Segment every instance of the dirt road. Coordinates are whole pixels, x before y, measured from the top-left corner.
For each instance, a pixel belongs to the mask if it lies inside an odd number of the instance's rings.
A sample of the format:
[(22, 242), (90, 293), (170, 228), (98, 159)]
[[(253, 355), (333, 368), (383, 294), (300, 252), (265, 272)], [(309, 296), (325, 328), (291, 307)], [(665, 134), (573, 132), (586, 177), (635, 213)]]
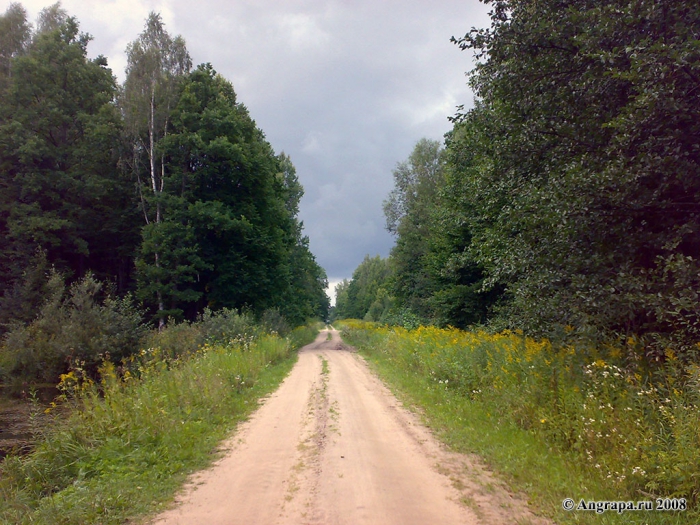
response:
[(282, 385), (236, 433), (226, 445), (227, 453), (212, 468), (197, 474), (178, 500), (175, 507), (157, 518), (153, 524), (261, 525), (308, 524), (330, 525), (339, 524), (399, 524), (403, 525), (544, 523), (532, 515), (471, 458), (446, 451), (419, 422), (416, 416), (402, 408), (397, 400), (370, 371), (363, 360), (342, 343), (336, 331), (322, 331), (314, 343), (300, 351), (299, 361)]

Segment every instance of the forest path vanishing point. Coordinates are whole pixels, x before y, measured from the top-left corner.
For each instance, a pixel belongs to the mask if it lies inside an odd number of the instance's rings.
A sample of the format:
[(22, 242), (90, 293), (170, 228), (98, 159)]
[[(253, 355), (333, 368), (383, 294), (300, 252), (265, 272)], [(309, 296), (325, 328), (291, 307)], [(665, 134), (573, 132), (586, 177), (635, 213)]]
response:
[(154, 519), (153, 525), (196, 524), (219, 525), (349, 524), (403, 525), (462, 524), (542, 524), (547, 523), (529, 513), (524, 502), (517, 499), (498, 481), (481, 467), (475, 458), (450, 452), (435, 440), (414, 414), (406, 410), (370, 370), (362, 358), (342, 342), (336, 330), (322, 330), (314, 342), (300, 350), (298, 362), (277, 391), (262, 402), (260, 407), (224, 445), (225, 455), (210, 468), (195, 475), (177, 499), (174, 507)]

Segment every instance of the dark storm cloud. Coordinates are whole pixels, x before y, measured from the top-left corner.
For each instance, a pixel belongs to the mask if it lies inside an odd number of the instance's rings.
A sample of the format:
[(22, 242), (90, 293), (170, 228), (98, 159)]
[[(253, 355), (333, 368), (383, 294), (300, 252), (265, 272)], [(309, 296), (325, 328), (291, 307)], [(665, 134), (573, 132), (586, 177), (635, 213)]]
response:
[[(90, 53), (107, 55), (116, 75), (123, 80), (124, 48), (137, 36), (150, 9), (161, 13), (170, 33), (183, 35), (195, 63), (208, 62), (234, 85), (240, 101), (246, 105), (276, 151), (290, 154), (306, 192), (300, 211), (313, 252), (332, 280), (348, 277), (366, 254), (387, 256), (393, 241), (385, 230), (381, 204), (393, 185), (391, 170), (408, 156), (414, 144), (423, 136), (439, 140), (450, 127), (447, 117), (453, 114), (456, 106), (473, 102), (463, 74), (472, 67), (471, 56), (449, 42), (451, 36), (463, 36), (472, 26), (487, 26), (487, 7), (474, 0), (414, 1), (349, 0), (339, 1), (305, 0), (224, 1), (220, 0), (111, 0), (99, 1), (65, 0), (62, 5), (81, 22), (81, 29), (95, 36)], [(23, 2), (32, 16), (50, 2)], [(0, 2), (3, 11), (10, 2)]]

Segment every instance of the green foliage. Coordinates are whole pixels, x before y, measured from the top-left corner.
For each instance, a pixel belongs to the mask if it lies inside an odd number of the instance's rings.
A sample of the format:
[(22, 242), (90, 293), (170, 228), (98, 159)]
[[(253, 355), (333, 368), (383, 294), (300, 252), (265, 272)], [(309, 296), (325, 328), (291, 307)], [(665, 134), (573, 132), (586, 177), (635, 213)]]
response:
[(141, 346), (152, 349), (168, 359), (175, 359), (187, 356), (204, 345), (225, 345), (248, 340), (266, 332), (265, 328), (256, 324), (254, 318), (249, 314), (226, 308), (216, 311), (205, 308), (202, 314), (197, 318), (196, 322), (183, 321), (177, 322), (171, 319), (164, 328), (148, 332), (144, 338)]
[(399, 163), (393, 172), (395, 186), (384, 203), (384, 213), (386, 217), (388, 231), (396, 236), (396, 243), (391, 252), (392, 280), (392, 292), (399, 302), (426, 318), (430, 317), (430, 311), (426, 300), (432, 295), (435, 284), (426, 265), (426, 257), (429, 250), (430, 234), (434, 211), (438, 204), (438, 192), (444, 181), (444, 152), (439, 142), (421, 139), (415, 146), (407, 161)]
[[(656, 497), (687, 498), (688, 510), (681, 513), (654, 513), (653, 523), (695, 523), (698, 517), (697, 504), (700, 492), (697, 474), (700, 446), (697, 429), (700, 424), (697, 365), (683, 365), (670, 350), (664, 368), (645, 374), (642, 358), (637, 359), (635, 372), (621, 367), (624, 348), (569, 345), (554, 348), (547, 340), (537, 341), (517, 333), (493, 334), (421, 327), (411, 331), (350, 322), (343, 326), (343, 337), (366, 352), (394, 377), (401, 377), (402, 388), (421, 399), (426, 412), (447, 439), (463, 450), (480, 452), (531, 494), (538, 494), (537, 505), (551, 515), (558, 509), (563, 523), (575, 516), (559, 510), (564, 497), (599, 499), (640, 500)], [(650, 515), (610, 514), (595, 517), (591, 523), (649, 523)], [(589, 518), (574, 514), (583, 524)]]
[(66, 289), (63, 278), (53, 270), (46, 285), (47, 298), (34, 320), (27, 324), (16, 324), (5, 334), (0, 347), (0, 368), (3, 380), (8, 383), (31, 382), (58, 383), (60, 374), (67, 373), (72, 366), (79, 366), (93, 376), (103, 359), (121, 360), (137, 351), (141, 339), (145, 332), (141, 313), (133, 304), (129, 297), (119, 298), (105, 290), (105, 286), (89, 274)]
[(169, 131), (171, 113), (178, 100), (180, 84), (191, 68), (191, 60), (182, 37), (172, 38), (166, 31), (160, 15), (150, 12), (143, 31), (127, 48), (127, 76), (119, 101), (124, 117), (125, 137), (133, 154), (125, 160), (135, 177), (139, 192), (141, 210), (147, 226), (142, 230), (140, 257), (137, 262), (139, 282), (138, 292), (142, 299), (154, 296), (158, 312), (157, 316), (160, 329), (168, 316), (181, 316), (182, 312), (175, 302), (196, 300), (201, 295), (187, 286), (183, 291), (181, 283), (191, 281), (201, 263), (191, 249), (192, 228), (175, 220), (163, 226), (163, 202), (167, 167), (160, 143)]
[[(390, 288), (396, 302), (422, 319), (436, 324), (463, 327), (484, 322), (489, 309), (499, 296), (499, 290), (483, 291), (484, 277), (481, 267), (464, 253), (471, 243), (471, 232), (466, 224), (462, 193), (453, 186), (454, 150), (442, 150), (439, 142), (422, 139), (416, 145), (408, 160), (399, 164), (394, 171), (395, 186), (384, 205), (388, 231), (396, 235), (396, 242), (389, 259), (392, 270)], [(399, 325), (405, 324), (397, 319)]]
[(311, 323), (294, 328), (287, 337), (290, 342), (290, 345), (293, 350), (298, 350), (304, 346), (313, 343), (319, 331), (322, 327), (322, 323)]
[(128, 46), (126, 80), (120, 92), (104, 58), (87, 59), (88, 36), (79, 33), (78, 24), (58, 3), (41, 10), (34, 33), (20, 4), (11, 4), (0, 18), (0, 306), (0, 334), (12, 323), (31, 323), (43, 301), (45, 277), (52, 266), (71, 283), (92, 272), (99, 281), (114, 282), (119, 296), (135, 291), (163, 329), (167, 320), (195, 320), (205, 309), (246, 308), (258, 317), (275, 308), (287, 320), (276, 323), (284, 330), (284, 322), (296, 326), (316, 317), (327, 317), (326, 276), (312, 255), (297, 216), (303, 191), (289, 156), (275, 154), (243, 105), (237, 102), (232, 86), (207, 64), (194, 71), (183, 38), (169, 35), (159, 14), (149, 13), (143, 32)]
[[(200, 329), (204, 343), (212, 345), (217, 344), (226, 345), (238, 340), (248, 339), (252, 336), (260, 334), (260, 329), (250, 314), (245, 313), (241, 313), (235, 310), (225, 308), (221, 310), (215, 311), (206, 308), (197, 321), (196, 326)], [(263, 332), (268, 327), (263, 326)], [(266, 333), (272, 333), (268, 329)]]
[(261, 328), (270, 333), (280, 335), (281, 337), (285, 337), (292, 331), (284, 316), (281, 314), (279, 309), (275, 308), (264, 311), (260, 319)]
[(11, 3), (7, 8), (4, 14), (0, 16), (0, 93), (6, 88), (7, 83), (12, 75), (13, 63), (13, 58), (23, 53), (26, 49), (29, 43), (31, 34), (31, 25), (28, 23), (26, 10), (18, 3)]
[(129, 274), (124, 262), (132, 255), (135, 228), (130, 222), (129, 189), (116, 170), (121, 121), (113, 102), (116, 91), (115, 81), (102, 56), (92, 60), (87, 58), (88, 35), (79, 34), (77, 22), (71, 18), (63, 19), (54, 12), (53, 21), (28, 43), (23, 32), (21, 52), (15, 50), (10, 57), (12, 73), (7, 79), (0, 100), (0, 294), (7, 294), (22, 278), (22, 273), (30, 266), (37, 250), (44, 251), (49, 262), (74, 279), (92, 270), (99, 279), (116, 279), (121, 292), (126, 289)]
[(289, 342), (278, 337), (262, 336), (256, 339), (187, 349), (178, 359), (167, 358), (152, 349), (126, 361), (121, 371), (108, 362), (101, 367), (101, 384), (79, 389), (73, 410), (56, 418), (34, 451), (25, 457), (10, 456), (0, 466), (0, 523), (118, 524), (162, 509), (193, 470), (207, 466), (215, 456), (216, 448), (234, 426), (257, 406), (256, 400), (277, 387), (292, 365)]
[(336, 285), (335, 290), (336, 303), (332, 311), (332, 317), (331, 321), (347, 318), (344, 311), (348, 303), (348, 297), (347, 293), (350, 282), (348, 279), (344, 279)]
[(393, 304), (387, 293), (387, 280), (392, 272), (387, 260), (377, 255), (373, 259), (367, 255), (359, 266), (355, 270), (351, 281), (343, 281), (336, 288), (336, 298), (335, 319), (345, 319), (349, 318), (362, 319), (369, 315), (382, 317)]
[(393, 309), (386, 314), (380, 321), (391, 326), (398, 326), (410, 330), (417, 328), (422, 325), (422, 321), (414, 312), (407, 308), (401, 308), (397, 309)]
[(50, 293), (49, 285), (52, 268), (47, 259), (46, 252), (39, 249), (29, 264), (23, 272), (21, 278), (14, 282), (11, 288), (5, 290), (4, 294), (0, 299), (0, 334), (4, 334), (13, 325), (31, 322), (36, 316), (41, 307)]
[(285, 291), (278, 307), (287, 320), (293, 325), (301, 325), (311, 319), (327, 319), (330, 306), (330, 301), (325, 291), (328, 285), (326, 273), (318, 264), (309, 248), (309, 238), (303, 234), (303, 224), (298, 219), (299, 203), (304, 192), (290, 158), (286, 154), (282, 153), (277, 157), (281, 171), (278, 176), (282, 183), (286, 210), (291, 219), (286, 240), (288, 252)]
[(698, 243), (700, 160), (698, 149), (700, 94), (696, 88), (700, 72), (696, 26), (700, 18), (698, 2), (682, 1), (667, 5), (647, 0), (605, 3), (581, 0), (562, 6), (560, 2), (520, 2), (501, 0), (493, 2), (491, 28), (472, 31), (457, 42), (463, 49), (473, 49), (482, 60), (470, 77), (480, 101), (472, 111), (458, 115), (449, 142), (451, 173), (449, 183), (472, 237), (465, 258), (486, 270), (486, 287), (504, 287), (507, 295), (496, 324), (522, 327), (534, 333), (545, 333), (564, 325), (597, 330), (609, 337), (637, 334), (646, 337), (649, 360), (663, 360), (663, 349), (672, 344), (687, 359), (695, 359), (694, 343), (700, 338), (700, 312), (697, 307)]
[(275, 307), (294, 324), (300, 324), (312, 317), (324, 314), (326, 277), (308, 250), (308, 240), (301, 235), (301, 226), (295, 216), (302, 190), (288, 156), (276, 156), (244, 106), (238, 103), (232, 86), (207, 64), (195, 69), (183, 82), (177, 105), (172, 113), (169, 134), (160, 140), (158, 148), (165, 165), (161, 191), (154, 201), (159, 215), (143, 229), (143, 239), (137, 264), (140, 297), (158, 307), (157, 317), (191, 318), (205, 306), (213, 308), (250, 308), (257, 314)]

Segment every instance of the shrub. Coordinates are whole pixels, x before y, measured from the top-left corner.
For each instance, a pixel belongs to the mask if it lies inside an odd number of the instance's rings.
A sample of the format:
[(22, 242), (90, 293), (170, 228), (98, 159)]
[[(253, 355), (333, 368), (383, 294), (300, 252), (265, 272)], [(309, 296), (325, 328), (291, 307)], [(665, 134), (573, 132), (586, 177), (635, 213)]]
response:
[(4, 336), (0, 350), (0, 367), (5, 382), (30, 382), (37, 381), (58, 383), (60, 374), (67, 372), (73, 363), (79, 362), (91, 374), (96, 373), (98, 365), (107, 357), (118, 361), (137, 351), (140, 341), (146, 330), (140, 310), (134, 306), (130, 297), (120, 298), (113, 297), (105, 287), (90, 274), (67, 289), (61, 276), (53, 271), (48, 282), (49, 296), (34, 320), (27, 324), (15, 324)]
[(286, 337), (291, 332), (291, 328), (285, 318), (280, 312), (278, 308), (264, 310), (260, 320), (261, 327), (269, 333), (276, 333), (282, 337)]

